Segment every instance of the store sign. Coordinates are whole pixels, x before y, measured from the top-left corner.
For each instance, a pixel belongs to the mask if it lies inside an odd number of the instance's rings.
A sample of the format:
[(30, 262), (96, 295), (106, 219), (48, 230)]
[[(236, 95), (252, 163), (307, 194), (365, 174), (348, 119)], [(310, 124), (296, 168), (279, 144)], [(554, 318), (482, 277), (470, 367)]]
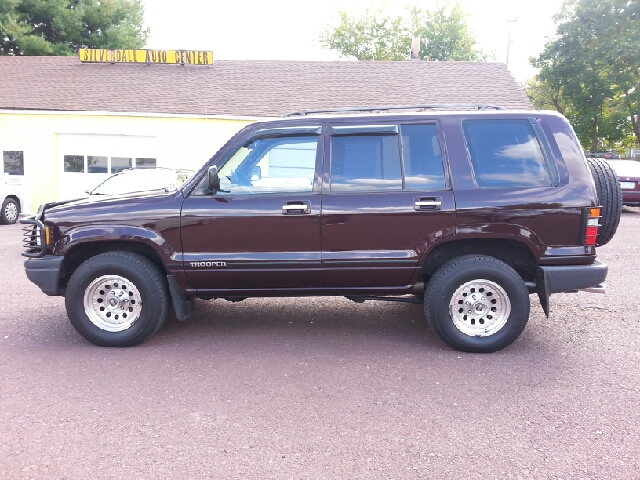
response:
[(113, 50), (103, 49), (79, 49), (79, 58), (82, 63), (130, 63), (153, 64), (168, 64), (213, 65), (213, 55), (211, 51), (179, 50), (167, 50), (123, 49)]

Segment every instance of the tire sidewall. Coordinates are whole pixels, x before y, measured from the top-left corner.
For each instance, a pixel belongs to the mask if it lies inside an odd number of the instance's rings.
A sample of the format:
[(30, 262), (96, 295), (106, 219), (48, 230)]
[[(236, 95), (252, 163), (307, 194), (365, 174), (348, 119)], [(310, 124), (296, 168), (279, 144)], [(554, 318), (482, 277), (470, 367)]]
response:
[[(160, 278), (150, 278), (154, 275), (148, 276), (148, 272), (143, 272), (138, 262), (121, 263), (104, 255), (100, 255), (88, 260), (76, 270), (69, 281), (65, 295), (65, 303), (69, 319), (76, 330), (86, 339), (99, 346), (111, 346), (124, 347), (137, 345), (153, 334), (164, 320), (167, 311), (166, 292), (159, 291), (157, 282)], [(133, 283), (140, 293), (142, 304), (142, 308), (140, 316), (132, 326), (122, 332), (110, 332), (103, 330), (91, 322), (84, 309), (84, 295), (87, 288), (95, 279), (105, 275), (117, 275), (126, 278)], [(126, 255), (138, 260), (137, 255)], [(157, 276), (157, 272), (152, 273)]]
[[(455, 271), (440, 278), (436, 285), (428, 285), (428, 296), (430, 320), (436, 332), (448, 344), (458, 350), (473, 352), (491, 352), (501, 350), (515, 341), (524, 329), (528, 320), (530, 307), (529, 295), (525, 285), (517, 273), (505, 264), (500, 267), (496, 263), (479, 264)], [(498, 331), (492, 335), (484, 337), (475, 337), (464, 334), (454, 325), (449, 308), (449, 304), (456, 290), (464, 283), (480, 279), (489, 280), (499, 285), (504, 289), (511, 304), (511, 309), (509, 317), (505, 325)]]
[[(7, 225), (16, 223), (19, 217), (20, 213), (20, 208), (19, 204), (15, 199), (11, 198), (7, 198), (2, 202), (2, 206), (0, 212), (0, 223)], [(15, 220), (9, 220), (5, 215), (5, 210), (6, 206), (11, 203), (16, 205), (17, 214)]]

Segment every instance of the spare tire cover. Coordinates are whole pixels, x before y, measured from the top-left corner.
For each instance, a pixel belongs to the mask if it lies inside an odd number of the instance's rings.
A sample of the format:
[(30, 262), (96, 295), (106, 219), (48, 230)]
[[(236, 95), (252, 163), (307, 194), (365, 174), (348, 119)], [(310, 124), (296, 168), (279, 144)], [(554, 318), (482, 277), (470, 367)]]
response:
[(613, 237), (617, 229), (619, 223), (622, 210), (622, 192), (618, 178), (614, 170), (604, 159), (596, 158), (587, 158), (588, 163), (595, 183), (598, 197), (598, 201), (602, 208), (599, 228), (596, 240), (596, 245), (601, 246), (606, 245)]

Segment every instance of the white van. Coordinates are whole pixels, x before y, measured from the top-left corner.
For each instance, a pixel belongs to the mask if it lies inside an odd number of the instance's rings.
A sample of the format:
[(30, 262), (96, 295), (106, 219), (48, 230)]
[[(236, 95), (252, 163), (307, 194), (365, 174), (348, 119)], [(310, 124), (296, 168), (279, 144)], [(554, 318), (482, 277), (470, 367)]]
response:
[(24, 194), (25, 188), (23, 151), (3, 151), (3, 161), (0, 165), (0, 197), (1, 206), (0, 213), (0, 224), (15, 224), (21, 212), (25, 210), (25, 203), (26, 197)]

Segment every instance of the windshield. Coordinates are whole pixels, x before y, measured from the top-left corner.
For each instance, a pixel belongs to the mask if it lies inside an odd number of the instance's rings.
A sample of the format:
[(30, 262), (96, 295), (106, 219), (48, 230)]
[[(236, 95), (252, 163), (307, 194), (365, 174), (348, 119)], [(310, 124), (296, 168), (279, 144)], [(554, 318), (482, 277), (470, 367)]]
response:
[(190, 176), (193, 172), (185, 171), (178, 171), (167, 169), (137, 169), (123, 172), (110, 177), (92, 191), (90, 195), (114, 195), (167, 188), (168, 189), (175, 189), (181, 186)]

